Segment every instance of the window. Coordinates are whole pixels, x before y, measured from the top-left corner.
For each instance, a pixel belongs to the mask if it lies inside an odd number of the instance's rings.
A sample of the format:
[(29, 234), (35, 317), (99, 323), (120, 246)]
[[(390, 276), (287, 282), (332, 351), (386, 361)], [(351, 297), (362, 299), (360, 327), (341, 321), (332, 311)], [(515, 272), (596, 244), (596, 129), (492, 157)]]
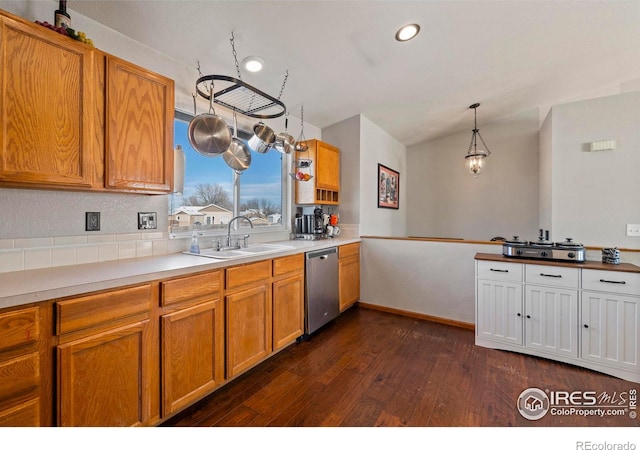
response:
[[(255, 231), (283, 231), (287, 222), (286, 206), (287, 178), (286, 156), (275, 150), (271, 150), (263, 154), (251, 151), (252, 160), (250, 167), (241, 174), (236, 174), (225, 162), (221, 156), (209, 157), (201, 155), (191, 147), (188, 137), (188, 125), (193, 116), (177, 111), (174, 122), (174, 147), (180, 145), (186, 156), (183, 195), (171, 194), (169, 202), (169, 230), (172, 237), (189, 236), (195, 229), (205, 235), (226, 232), (230, 220), (235, 216), (240, 215), (249, 219)], [(251, 135), (243, 130), (238, 130), (238, 137), (246, 142)], [(245, 220), (233, 222), (236, 227), (249, 228), (250, 226)]]

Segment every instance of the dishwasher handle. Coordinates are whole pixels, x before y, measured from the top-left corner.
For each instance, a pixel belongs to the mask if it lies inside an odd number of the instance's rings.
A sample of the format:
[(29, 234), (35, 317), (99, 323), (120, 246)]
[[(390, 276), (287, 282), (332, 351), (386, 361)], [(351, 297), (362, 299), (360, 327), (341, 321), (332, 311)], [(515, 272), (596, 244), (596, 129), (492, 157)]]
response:
[(306, 253), (306, 259), (311, 259), (318, 258), (324, 260), (328, 258), (330, 254), (337, 254), (337, 247), (331, 247), (329, 248), (328, 248)]

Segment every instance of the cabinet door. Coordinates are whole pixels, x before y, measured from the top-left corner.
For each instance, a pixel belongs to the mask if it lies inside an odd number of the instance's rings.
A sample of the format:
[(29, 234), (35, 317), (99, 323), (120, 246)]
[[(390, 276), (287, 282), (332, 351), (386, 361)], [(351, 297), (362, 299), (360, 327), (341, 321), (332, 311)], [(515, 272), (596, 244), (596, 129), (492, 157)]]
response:
[(316, 157), (317, 162), (316, 177), (317, 175), (316, 184), (317, 188), (333, 190), (339, 190), (340, 186), (340, 154), (339, 149), (323, 142), (317, 140)]
[(174, 81), (108, 55), (107, 67), (105, 183), (107, 188), (144, 192), (170, 192), (172, 186), (173, 168), (173, 150)]
[(24, 23), (0, 16), (0, 114), (2, 118), (2, 130), (0, 134), (0, 181), (12, 185), (21, 185), (65, 187), (91, 187), (93, 178), (94, 153), (96, 149), (92, 148), (93, 126), (93, 64), (94, 52), (88, 47), (36, 25)]
[(615, 367), (638, 370), (640, 357), (638, 328), (640, 321), (640, 310), (639, 306), (640, 298), (599, 292), (583, 291), (581, 302), (582, 311), (581, 315), (582, 319), (581, 327), (582, 331), (581, 352), (582, 359), (593, 361)]
[(222, 313), (222, 304), (220, 300), (216, 300), (167, 314), (162, 317), (162, 353), (163, 413), (168, 415), (181, 409), (193, 401), (203, 396), (224, 380), (224, 319)]
[(522, 307), (523, 301), (521, 284), (497, 281), (477, 279), (477, 302), (476, 333), (479, 337), (516, 345), (523, 345), (523, 327)]
[(304, 333), (304, 277), (301, 275), (277, 281), (273, 283), (273, 347), (275, 351), (293, 342)]
[(5, 409), (0, 409), (0, 427), (36, 427), (41, 425), (40, 420), (40, 398), (36, 398), (24, 402), (16, 406)]
[(339, 293), (340, 311), (343, 311), (359, 300), (360, 296), (360, 257), (350, 258), (339, 260)]
[(58, 346), (58, 400), (59, 404), (58, 421), (60, 426), (124, 426), (143, 425), (148, 421), (150, 414), (150, 371), (147, 366), (148, 356), (149, 321), (145, 320), (140, 322), (107, 331)]
[(557, 354), (572, 357), (578, 357), (578, 334), (577, 330), (578, 308), (577, 291), (572, 290), (526, 285), (525, 290), (525, 346), (544, 352)]
[(265, 358), (271, 352), (272, 344), (272, 318), (271, 301), (268, 283), (254, 287), (233, 293), (226, 296), (226, 357), (227, 377), (231, 378)]

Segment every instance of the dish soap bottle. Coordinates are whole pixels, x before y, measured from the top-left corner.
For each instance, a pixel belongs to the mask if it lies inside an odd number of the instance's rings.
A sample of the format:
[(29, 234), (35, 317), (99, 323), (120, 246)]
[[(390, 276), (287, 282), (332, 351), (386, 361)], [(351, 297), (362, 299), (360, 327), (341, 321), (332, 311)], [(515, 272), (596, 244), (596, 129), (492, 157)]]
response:
[(191, 253), (199, 254), (200, 252), (197, 233), (195, 230), (192, 235), (190, 250), (190, 254)]

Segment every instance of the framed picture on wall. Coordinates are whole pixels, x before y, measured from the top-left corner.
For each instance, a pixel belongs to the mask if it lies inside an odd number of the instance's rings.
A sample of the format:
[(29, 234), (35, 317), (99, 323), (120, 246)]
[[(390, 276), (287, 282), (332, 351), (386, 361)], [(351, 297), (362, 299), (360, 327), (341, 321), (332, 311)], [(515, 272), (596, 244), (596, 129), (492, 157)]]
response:
[(395, 171), (381, 164), (378, 164), (378, 208), (384, 208), (399, 209), (399, 172)]

